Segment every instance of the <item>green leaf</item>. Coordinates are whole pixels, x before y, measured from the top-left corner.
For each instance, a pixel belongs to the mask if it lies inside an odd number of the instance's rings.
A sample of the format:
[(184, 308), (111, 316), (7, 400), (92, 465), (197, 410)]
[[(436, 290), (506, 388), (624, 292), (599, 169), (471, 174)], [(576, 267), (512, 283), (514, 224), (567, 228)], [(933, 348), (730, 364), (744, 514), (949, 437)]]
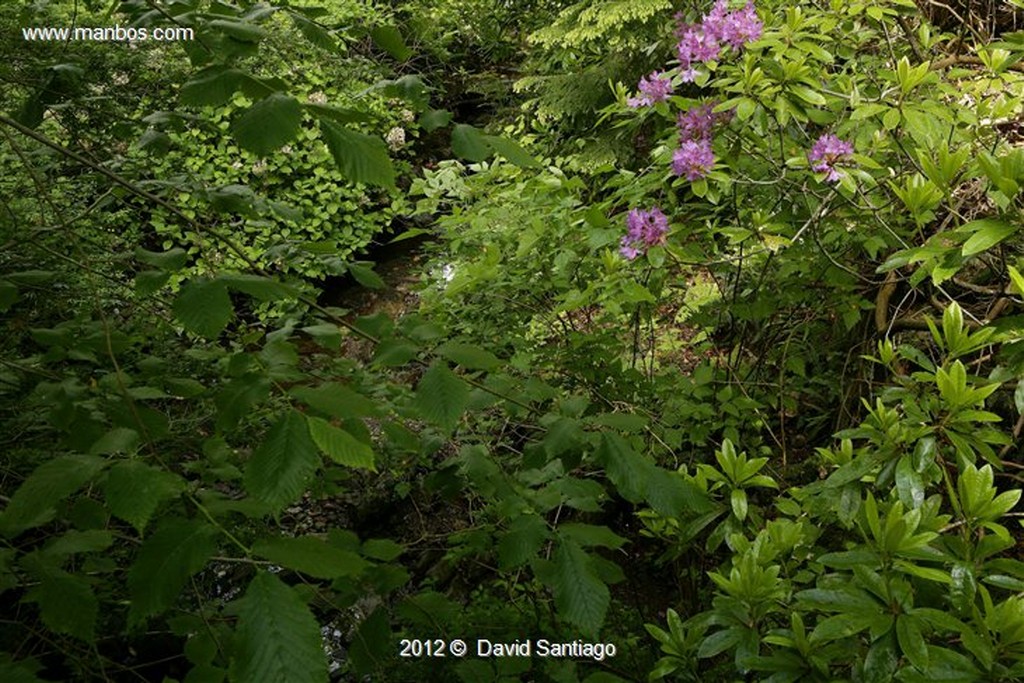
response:
[(957, 228), (956, 233), (971, 233), (971, 235), (962, 246), (962, 255), (966, 257), (985, 251), (1017, 232), (1018, 228), (1010, 223), (993, 219), (982, 219), (967, 223)]
[(21, 485), (15, 492), (0, 517), (0, 533), (9, 538), (17, 535), (26, 530), (44, 524), (52, 519), (57, 504), (80, 488), (98, 474), (108, 463), (108, 459), (87, 455), (68, 455), (58, 457), (39, 466)]
[(184, 267), (187, 263), (188, 256), (184, 249), (178, 248), (174, 248), (165, 252), (155, 252), (146, 250), (138, 246), (134, 251), (136, 259), (145, 264), (153, 266), (163, 271), (177, 271)]
[(903, 653), (912, 664), (922, 670), (926, 670), (928, 666), (928, 650), (916, 618), (910, 615), (902, 614), (896, 618), (896, 631), (900, 648)]
[(14, 660), (8, 653), (0, 653), (0, 679), (7, 683), (44, 683), (46, 682), (36, 676), (35, 672), (42, 668), (40, 664), (33, 659)]
[(334, 417), (345, 419), (377, 416), (381, 413), (377, 406), (372, 400), (340, 383), (326, 383), (315, 387), (298, 387), (291, 390), (290, 394), (307, 405), (322, 413)]
[(251, 23), (226, 20), (214, 20), (206, 24), (212, 28), (216, 28), (231, 38), (243, 42), (254, 43), (259, 41), (266, 33), (261, 27)]
[(369, 267), (360, 264), (352, 263), (347, 266), (349, 271), (357, 282), (364, 287), (371, 289), (383, 289), (386, 285), (384, 281)]
[(648, 484), (646, 475), (653, 466), (647, 462), (632, 449), (626, 440), (617, 434), (607, 432), (603, 432), (597, 454), (598, 460), (606, 470), (608, 477), (627, 501), (635, 503), (641, 500)]
[(342, 173), (352, 181), (389, 188), (395, 188), (395, 173), (384, 142), (378, 138), (349, 130), (321, 118), (320, 125), (327, 145)]
[(347, 432), (330, 424), (321, 418), (313, 416), (306, 416), (309, 428), (309, 432), (317, 446), (332, 460), (343, 465), (376, 471), (374, 463), (374, 453), (370, 446), (357, 439)]
[(188, 281), (183, 287), (172, 305), (175, 316), (187, 330), (208, 339), (215, 339), (227, 325), (233, 314), (233, 308), (225, 284), (221, 282), (202, 279)]
[(294, 591), (272, 574), (259, 570), (237, 605), (238, 618), (230, 668), (230, 680), (239, 683), (320, 683), (328, 681), (328, 671), (325, 653), (322, 646), (319, 625), (307, 606)]
[(228, 382), (217, 394), (214, 400), (218, 410), (216, 422), (216, 428), (221, 431), (226, 431), (236, 426), (242, 418), (250, 414), (253, 407), (261, 403), (269, 396), (271, 385), (270, 379), (263, 374), (253, 373), (247, 373)]
[(49, 556), (59, 557), (88, 552), (99, 552), (107, 549), (113, 544), (114, 538), (112, 532), (102, 529), (90, 529), (85, 531), (71, 530), (47, 544), (43, 552)]
[(161, 503), (178, 495), (185, 489), (185, 481), (176, 474), (136, 461), (117, 463), (109, 472), (105, 486), (105, 494), (109, 509), (116, 516), (130, 523), (141, 535), (153, 514)]
[(241, 85), (244, 74), (238, 70), (217, 65), (204, 70), (194, 79), (184, 84), (179, 94), (180, 101), (183, 105), (195, 107), (210, 106), (220, 106), (228, 103)]
[(469, 389), (442, 361), (436, 361), (425, 373), (417, 386), (414, 404), (424, 418), (450, 433), (457, 427), (463, 414), (469, 403)]
[(486, 135), (483, 138), (485, 143), (493, 151), (502, 156), (514, 165), (525, 168), (539, 168), (543, 166), (531, 155), (516, 142), (505, 137)]
[(386, 562), (390, 562), (398, 558), (405, 550), (404, 546), (396, 542), (389, 539), (371, 539), (364, 542), (361, 551), (364, 556), (374, 559)]
[(420, 115), (419, 121), (419, 125), (423, 128), (425, 132), (429, 133), (449, 125), (452, 119), (452, 114), (446, 110), (429, 110)]
[(296, 290), (289, 285), (267, 277), (249, 274), (228, 274), (219, 276), (216, 280), (227, 285), (230, 289), (246, 293), (261, 301), (276, 301), (293, 297), (297, 294)]
[(216, 530), (208, 524), (181, 518), (171, 518), (163, 522), (158, 528), (142, 545), (134, 562), (128, 572), (127, 582), (131, 598), (129, 623), (137, 625), (149, 617), (161, 614), (171, 608), (189, 578), (201, 570), (216, 550)]
[(320, 460), (316, 445), (310, 436), (305, 416), (294, 410), (289, 410), (277, 420), (268, 432), (264, 441), (254, 453), (246, 468), (243, 481), (245, 489), (256, 498), (270, 505), (274, 511), (278, 511), (299, 497), (318, 468)]
[(458, 156), (473, 162), (481, 162), (491, 156), (492, 150), (487, 140), (487, 136), (474, 127), (464, 124), (457, 124), (452, 131), (451, 138), (452, 151)]
[(325, 50), (332, 51), (336, 51), (338, 46), (333, 36), (326, 30), (316, 23), (296, 13), (291, 13), (290, 16), (294, 25), (310, 43)]
[(259, 156), (265, 156), (294, 139), (298, 134), (302, 120), (302, 107), (296, 99), (282, 93), (274, 93), (255, 103), (231, 123), (231, 132), (241, 147)]
[(53, 632), (67, 634), (86, 642), (91, 642), (95, 634), (95, 626), (98, 613), (98, 602), (86, 578), (61, 571), (50, 571), (45, 573), (39, 585), (32, 588), (23, 600), (38, 603), (43, 623)]
[(20, 298), (19, 288), (14, 283), (0, 279), (0, 312), (5, 312), (11, 308)]
[(565, 523), (558, 526), (558, 535), (584, 547), (591, 546), (599, 546), (617, 550), (628, 541), (611, 531), (609, 527), (578, 523)]
[(412, 54), (412, 52), (405, 42), (400, 32), (395, 26), (387, 25), (374, 27), (370, 32), (371, 38), (380, 48), (384, 50), (396, 60), (402, 62), (406, 61)]
[(439, 355), (467, 369), (491, 371), (501, 366), (502, 362), (492, 353), (475, 345), (455, 342), (449, 342), (439, 347), (436, 351)]
[(358, 575), (371, 566), (356, 553), (338, 548), (312, 536), (306, 536), (295, 538), (280, 538), (262, 539), (253, 546), (254, 553), (274, 563), (316, 578), (327, 579)]
[(503, 570), (509, 570), (521, 566), (535, 557), (549, 537), (548, 526), (542, 518), (536, 515), (523, 515), (514, 519), (508, 530), (499, 540), (498, 549), (499, 567)]
[(581, 629), (585, 635), (595, 635), (603, 624), (610, 601), (610, 596), (607, 586), (597, 577), (590, 557), (574, 542), (562, 539), (555, 551), (549, 577), (557, 610), (565, 620)]

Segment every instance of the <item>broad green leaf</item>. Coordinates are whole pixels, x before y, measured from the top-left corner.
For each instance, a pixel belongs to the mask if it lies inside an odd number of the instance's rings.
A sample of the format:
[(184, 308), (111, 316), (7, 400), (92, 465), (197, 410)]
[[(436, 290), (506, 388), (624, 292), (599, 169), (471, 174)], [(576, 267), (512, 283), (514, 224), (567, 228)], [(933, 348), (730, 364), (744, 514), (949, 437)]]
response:
[(252, 496), (270, 505), (273, 510), (278, 511), (299, 497), (318, 468), (320, 460), (316, 445), (310, 436), (305, 417), (295, 410), (289, 410), (277, 420), (268, 432), (263, 442), (254, 453), (245, 471), (243, 480), (245, 488)]
[(99, 606), (98, 602), (87, 580), (81, 576), (70, 574), (66, 572), (50, 570), (44, 574), (39, 584), (31, 589), (23, 600), (38, 603), (43, 623), (52, 631), (56, 633), (68, 634), (88, 643), (93, 641)]
[(708, 658), (713, 657), (735, 646), (739, 641), (742, 635), (742, 630), (737, 627), (733, 627), (715, 632), (703, 640), (696, 655), (700, 658)]
[(628, 541), (610, 530), (609, 527), (578, 523), (565, 523), (558, 526), (558, 534), (583, 547), (592, 546), (599, 546), (617, 550)]
[(547, 525), (543, 519), (536, 515), (522, 515), (515, 518), (508, 530), (499, 540), (498, 549), (499, 567), (504, 570), (509, 570), (521, 566), (535, 557), (550, 536)]
[(132, 524), (141, 536), (156, 509), (161, 503), (178, 495), (185, 489), (185, 481), (176, 474), (136, 461), (120, 462), (110, 469), (105, 486), (105, 494), (109, 509), (116, 516)]
[(0, 312), (5, 312), (11, 308), (19, 299), (20, 295), (18, 286), (11, 282), (4, 280), (0, 280)]
[(227, 285), (230, 289), (242, 292), (262, 301), (275, 301), (294, 297), (297, 293), (295, 289), (289, 285), (270, 278), (249, 274), (229, 274), (219, 276), (216, 280)]
[(230, 668), (230, 680), (239, 683), (324, 683), (329, 679), (325, 653), (322, 646), (319, 625), (307, 606), (292, 589), (268, 572), (258, 571), (236, 608), (238, 619)]
[(221, 282), (202, 279), (190, 280), (184, 285), (174, 302), (173, 309), (175, 316), (187, 330), (208, 339), (214, 339), (221, 333), (233, 316), (233, 308), (225, 284)]
[(179, 95), (180, 102), (186, 106), (198, 107), (205, 106), (220, 106), (229, 102), (236, 91), (240, 88), (244, 74), (239, 70), (218, 65), (203, 70), (192, 80), (184, 84), (181, 89)]
[(352, 263), (347, 266), (354, 279), (361, 285), (370, 289), (381, 289), (387, 285), (382, 278), (369, 267), (365, 265)]
[(610, 601), (610, 596), (607, 586), (597, 577), (590, 558), (579, 545), (571, 541), (562, 539), (554, 554), (549, 576), (557, 610), (566, 621), (580, 628), (585, 635), (595, 635), (603, 624)]
[(76, 491), (95, 476), (109, 463), (108, 459), (87, 455), (68, 455), (58, 457), (39, 466), (17, 489), (4, 510), (0, 515), (0, 533), (10, 538), (28, 529), (42, 525), (52, 519), (57, 504)]
[(38, 678), (35, 673), (43, 667), (32, 658), (15, 661), (8, 653), (0, 653), (0, 679), (7, 683), (46, 683), (43, 679)]
[(376, 471), (374, 463), (374, 452), (370, 446), (352, 436), (349, 432), (334, 426), (321, 418), (313, 416), (306, 416), (309, 428), (309, 432), (317, 446), (332, 460), (343, 465)]
[(502, 156), (514, 165), (525, 168), (540, 168), (542, 165), (531, 155), (516, 142), (507, 138), (499, 136), (485, 135), (484, 140), (485, 144), (490, 147), (493, 151)]
[(436, 351), (439, 355), (465, 368), (473, 370), (493, 370), (501, 365), (502, 361), (492, 353), (475, 345), (455, 342), (449, 342), (439, 347)]
[(131, 598), (129, 624), (139, 624), (149, 617), (160, 614), (171, 608), (189, 578), (201, 570), (216, 550), (216, 531), (211, 525), (178, 517), (165, 520), (150, 537), (144, 541), (128, 573), (127, 582)]
[(252, 23), (219, 19), (208, 22), (208, 26), (218, 29), (231, 38), (243, 42), (254, 43), (259, 41), (266, 33), (262, 28)]
[(469, 403), (469, 389), (442, 361), (436, 361), (424, 374), (417, 387), (414, 405), (426, 419), (450, 433), (457, 427), (462, 415)]
[(406, 44), (399, 30), (395, 26), (389, 25), (383, 25), (372, 28), (370, 32), (371, 37), (376, 44), (399, 62), (405, 62), (413, 53)]
[(356, 553), (338, 548), (312, 536), (305, 536), (296, 538), (276, 538), (264, 539), (255, 544), (253, 548), (254, 553), (274, 563), (319, 579), (332, 579), (344, 576), (355, 576), (372, 566)]
[(710, 498), (693, 483), (683, 478), (679, 473), (654, 466), (645, 462), (643, 469), (646, 480), (644, 498), (656, 512), (666, 517), (678, 519), (688, 515), (685, 513), (708, 513), (715, 507)]
[(425, 131), (429, 133), (449, 125), (452, 119), (452, 114), (446, 110), (429, 110), (420, 115), (419, 120), (419, 124)]
[(282, 93), (274, 93), (252, 105), (240, 116), (231, 123), (232, 134), (241, 147), (259, 156), (265, 156), (294, 139), (298, 134), (302, 120), (302, 107), (296, 99)]
[(405, 550), (404, 546), (396, 542), (389, 539), (370, 539), (363, 543), (361, 551), (364, 556), (374, 559), (386, 562), (390, 562), (398, 558)]
[(971, 233), (971, 235), (962, 246), (962, 255), (966, 257), (985, 251), (993, 247), (1018, 231), (1017, 227), (1009, 223), (993, 219), (982, 219), (972, 221), (957, 228), (956, 233)]
[(87, 552), (99, 552), (107, 549), (113, 544), (114, 538), (112, 532), (102, 529), (91, 529), (83, 531), (71, 530), (47, 544), (43, 551), (45, 555), (59, 557)]
[(218, 410), (216, 422), (216, 428), (222, 432), (233, 428), (245, 417), (250, 414), (253, 407), (260, 404), (269, 396), (271, 385), (270, 379), (265, 374), (247, 373), (228, 382), (217, 394), (214, 400)]
[(291, 13), (290, 17), (295, 26), (309, 42), (318, 47), (328, 51), (335, 51), (338, 47), (337, 42), (331, 34), (321, 26), (314, 22), (296, 13)]
[(349, 130), (321, 117), (320, 124), (325, 141), (341, 172), (352, 181), (389, 188), (395, 187), (395, 173), (384, 142), (379, 138)]
[(452, 151), (458, 156), (472, 162), (481, 162), (491, 156), (492, 150), (487, 140), (487, 136), (474, 127), (464, 124), (457, 124), (452, 131), (451, 138)]
[(902, 614), (896, 618), (896, 631), (900, 648), (903, 653), (912, 664), (922, 670), (926, 669), (928, 665), (928, 649), (917, 620), (913, 615)]
[(624, 498), (633, 503), (639, 502), (644, 496), (648, 482), (648, 474), (653, 465), (645, 460), (631, 448), (627, 441), (617, 434), (605, 432), (601, 434), (601, 442), (597, 452), (598, 461), (605, 469), (609, 478)]
[(135, 257), (139, 261), (155, 267), (163, 271), (176, 271), (182, 269), (187, 263), (188, 255), (182, 248), (174, 248), (165, 252), (155, 252), (146, 250), (138, 246), (135, 250)]
[(290, 394), (307, 405), (324, 414), (343, 419), (368, 417), (380, 415), (380, 411), (372, 400), (340, 383), (334, 382), (324, 384), (314, 387), (298, 387), (291, 390)]

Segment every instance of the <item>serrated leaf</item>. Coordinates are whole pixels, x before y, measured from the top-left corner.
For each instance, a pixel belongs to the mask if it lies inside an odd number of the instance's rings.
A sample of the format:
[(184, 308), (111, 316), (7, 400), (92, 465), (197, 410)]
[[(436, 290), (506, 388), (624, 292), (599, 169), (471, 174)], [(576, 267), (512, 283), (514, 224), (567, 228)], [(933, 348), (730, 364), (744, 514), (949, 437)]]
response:
[(328, 668), (321, 640), (319, 625), (307, 606), (294, 591), (272, 574), (260, 570), (250, 583), (243, 598), (237, 604), (238, 619), (230, 668), (230, 680), (240, 683), (321, 683), (328, 681)]
[(218, 19), (210, 22), (206, 25), (219, 30), (231, 38), (243, 42), (256, 43), (267, 33), (262, 28), (252, 23)]
[(246, 468), (243, 481), (245, 489), (256, 498), (270, 505), (273, 510), (278, 511), (298, 498), (306, 487), (319, 466), (320, 458), (316, 445), (310, 436), (305, 417), (295, 410), (289, 410), (274, 423), (261, 445), (254, 453)]
[(294, 139), (298, 134), (302, 120), (302, 107), (296, 99), (282, 93), (273, 93), (249, 107), (244, 113), (232, 122), (231, 127), (232, 134), (241, 147), (259, 156), (265, 156)]
[(454, 128), (451, 135), (451, 146), (455, 155), (472, 162), (481, 162), (491, 156), (492, 150), (487, 141), (487, 136), (477, 129), (465, 124), (457, 124)]
[(130, 523), (141, 535), (153, 514), (161, 503), (178, 495), (185, 489), (185, 481), (176, 474), (136, 461), (118, 463), (109, 472), (105, 486), (105, 494), (109, 509), (116, 516)]
[(589, 557), (580, 546), (571, 541), (562, 540), (555, 551), (550, 573), (550, 578), (556, 607), (561, 617), (580, 628), (584, 634), (595, 635), (603, 624), (610, 601), (610, 596), (607, 586), (597, 577)]
[(229, 102), (234, 94), (240, 87), (244, 75), (240, 70), (228, 68), (219, 65), (204, 70), (194, 79), (184, 84), (179, 94), (180, 101), (183, 105), (196, 107), (207, 106), (220, 106)]
[(238, 424), (241, 419), (251, 412), (252, 408), (261, 403), (269, 396), (271, 385), (270, 379), (262, 374), (248, 373), (229, 382), (217, 393), (214, 402), (218, 409), (216, 424), (217, 429), (221, 431), (229, 430)]
[(419, 120), (419, 125), (423, 128), (425, 132), (429, 133), (449, 125), (452, 119), (452, 114), (446, 110), (429, 110), (420, 115)]
[(112, 545), (114, 538), (112, 532), (102, 529), (90, 529), (85, 531), (71, 530), (47, 544), (43, 551), (46, 555), (59, 557), (87, 552), (101, 552)]
[(377, 406), (372, 400), (340, 383), (335, 382), (322, 384), (316, 387), (298, 387), (291, 390), (290, 394), (307, 405), (327, 415), (343, 419), (368, 417), (380, 415), (380, 411)]
[(628, 541), (610, 530), (607, 526), (602, 526), (578, 523), (566, 523), (559, 525), (558, 530), (559, 535), (569, 539), (582, 547), (593, 546), (599, 546), (612, 549), (618, 549)]
[(971, 233), (971, 235), (962, 246), (962, 255), (966, 257), (988, 250), (1008, 237), (1017, 232), (1018, 228), (1010, 223), (993, 219), (983, 219), (972, 221), (957, 228), (956, 233)]
[(374, 559), (386, 562), (392, 561), (398, 558), (405, 550), (404, 546), (390, 539), (369, 539), (363, 545), (361, 551), (364, 556)]
[(382, 289), (387, 285), (369, 266), (353, 263), (347, 266), (349, 271), (357, 282), (364, 287), (371, 289)]
[(99, 604), (87, 580), (82, 577), (59, 571), (50, 570), (42, 578), (39, 585), (32, 588), (23, 600), (38, 603), (43, 623), (53, 632), (71, 635), (85, 642), (91, 642), (94, 637)]
[(332, 579), (344, 576), (355, 576), (372, 566), (356, 553), (338, 548), (318, 538), (308, 536), (294, 538), (283, 538), (262, 539), (253, 546), (254, 553), (274, 563), (319, 579)]
[(438, 361), (429, 367), (417, 386), (414, 404), (424, 418), (450, 433), (457, 427), (463, 413), (469, 404), (469, 389), (448, 367), (444, 362)]
[(320, 124), (325, 141), (341, 172), (352, 181), (389, 188), (395, 188), (395, 173), (385, 143), (379, 138), (349, 130), (321, 117)]
[(171, 608), (189, 578), (201, 570), (216, 550), (216, 530), (209, 525), (197, 521), (178, 518), (172, 518), (163, 522), (158, 528), (142, 545), (134, 562), (128, 572), (127, 582), (131, 599), (129, 623), (138, 624), (150, 617), (161, 614)]
[(514, 165), (525, 168), (540, 168), (542, 165), (538, 161), (516, 142), (504, 137), (487, 135), (483, 138), (486, 145), (492, 150), (506, 159)]
[(174, 248), (165, 252), (154, 252), (138, 247), (134, 251), (136, 259), (142, 262), (155, 267), (163, 271), (177, 271), (184, 267), (187, 263), (188, 257), (186, 252), (180, 248)]
[(381, 48), (398, 61), (404, 62), (413, 54), (406, 44), (400, 32), (397, 27), (388, 25), (374, 27), (370, 32), (371, 38)]
[(230, 289), (242, 292), (262, 301), (275, 301), (294, 297), (297, 293), (295, 289), (289, 285), (266, 277), (249, 274), (229, 274), (219, 276), (216, 280), (227, 285)]
[(338, 45), (333, 36), (326, 30), (316, 23), (296, 13), (292, 13), (290, 16), (294, 25), (310, 43), (325, 50), (332, 51), (337, 50)]
[(310, 435), (321, 451), (334, 461), (347, 466), (368, 469), (375, 472), (374, 453), (370, 446), (356, 438), (346, 431), (334, 426), (321, 418), (313, 416), (306, 416)]
[(646, 481), (644, 497), (654, 510), (665, 517), (680, 519), (688, 513), (697, 513), (701, 514), (709, 512), (715, 507), (710, 498), (693, 483), (684, 479), (679, 473), (645, 463), (642, 467)]
[(501, 365), (502, 361), (490, 352), (475, 345), (455, 342), (449, 342), (439, 347), (436, 351), (439, 355), (465, 368), (475, 370), (493, 370)]
[(522, 515), (515, 519), (499, 541), (498, 546), (499, 567), (503, 570), (513, 569), (526, 563), (537, 555), (545, 542), (550, 536), (547, 525), (543, 519), (536, 515)]
[(187, 330), (208, 339), (214, 339), (221, 333), (233, 316), (233, 309), (226, 287), (222, 282), (199, 279), (190, 281), (183, 286), (173, 304), (173, 311), (175, 316)]
[(88, 455), (69, 455), (58, 457), (39, 466), (21, 485), (15, 492), (0, 517), (0, 533), (8, 537), (13, 537), (26, 530), (47, 523), (53, 516), (55, 506), (97, 475), (109, 463), (106, 459)]
[(648, 482), (645, 474), (651, 464), (647, 462), (629, 446), (628, 442), (620, 436), (614, 433), (604, 432), (601, 436), (601, 443), (597, 452), (597, 456), (600, 463), (605, 469), (609, 478), (624, 498), (633, 503), (639, 502), (643, 498)]

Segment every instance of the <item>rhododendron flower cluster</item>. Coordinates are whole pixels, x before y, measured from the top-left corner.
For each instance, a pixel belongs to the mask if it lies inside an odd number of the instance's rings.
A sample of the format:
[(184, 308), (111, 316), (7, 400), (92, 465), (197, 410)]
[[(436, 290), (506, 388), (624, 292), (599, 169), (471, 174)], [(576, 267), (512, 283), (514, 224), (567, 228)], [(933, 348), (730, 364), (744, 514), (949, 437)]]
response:
[(674, 152), (672, 164), (673, 170), (676, 175), (685, 176), (688, 180), (693, 181), (706, 176), (714, 165), (715, 161), (710, 139), (692, 140), (682, 142), (681, 147)]
[(826, 181), (837, 182), (842, 178), (842, 174), (834, 167), (838, 163), (848, 160), (854, 149), (851, 143), (844, 141), (832, 134), (823, 134), (814, 144), (808, 156), (814, 171), (826, 174)]
[(692, 82), (697, 74), (694, 64), (716, 60), (724, 46), (737, 50), (741, 49), (744, 45), (760, 38), (764, 26), (757, 16), (753, 2), (748, 2), (742, 10), (729, 11), (728, 0), (717, 0), (710, 12), (703, 17), (700, 23), (691, 25), (680, 25), (676, 32), (678, 38), (677, 51), (683, 82)]
[(622, 239), (620, 252), (627, 260), (632, 260), (642, 253), (646, 252), (650, 247), (664, 243), (668, 228), (668, 220), (664, 213), (656, 206), (648, 211), (637, 209), (631, 210), (627, 217), (627, 233)]
[(670, 78), (667, 74), (659, 71), (655, 71), (640, 80), (638, 86), (641, 96), (629, 99), (627, 102), (628, 106), (635, 108), (651, 105), (658, 102), (667, 100), (672, 91), (672, 86)]

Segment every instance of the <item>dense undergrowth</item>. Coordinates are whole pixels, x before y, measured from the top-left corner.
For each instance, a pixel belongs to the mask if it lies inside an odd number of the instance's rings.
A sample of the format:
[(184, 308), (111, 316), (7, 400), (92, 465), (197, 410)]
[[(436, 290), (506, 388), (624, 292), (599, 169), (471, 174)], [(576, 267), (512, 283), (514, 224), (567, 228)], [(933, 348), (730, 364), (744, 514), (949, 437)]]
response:
[[(135, 0), (121, 3), (49, 2), (0, 9), (0, 318), (0, 538), (0, 679), (9, 680), (306, 681), (1014, 681), (1024, 679), (1024, 567), (1019, 548), (1024, 393), (1022, 235), (1024, 44), (1018, 3), (715, 2), (369, 2), (275, 3)], [(28, 41), (23, 27), (192, 28), (194, 40), (179, 42)], [(427, 237), (422, 257), (386, 281), (371, 266), (382, 245)], [(343, 289), (399, 290), (400, 309), (357, 310)], [(478, 652), (478, 640), (512, 646), (508, 657)]]

